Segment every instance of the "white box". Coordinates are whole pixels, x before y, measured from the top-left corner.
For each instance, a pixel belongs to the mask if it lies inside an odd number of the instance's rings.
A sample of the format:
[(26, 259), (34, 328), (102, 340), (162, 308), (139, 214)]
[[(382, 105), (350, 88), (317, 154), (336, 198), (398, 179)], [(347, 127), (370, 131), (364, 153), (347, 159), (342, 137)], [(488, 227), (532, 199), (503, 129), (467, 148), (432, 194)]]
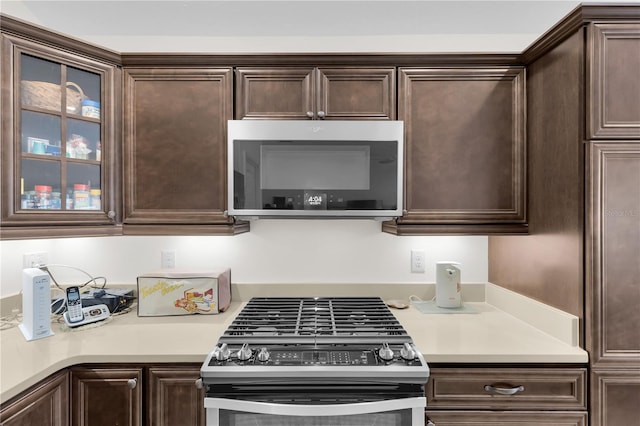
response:
[(230, 269), (195, 270), (183, 271), (172, 269), (165, 269), (137, 276), (138, 298), (138, 316), (168, 316), (198, 314), (217, 314), (226, 310), (231, 302), (231, 282)]

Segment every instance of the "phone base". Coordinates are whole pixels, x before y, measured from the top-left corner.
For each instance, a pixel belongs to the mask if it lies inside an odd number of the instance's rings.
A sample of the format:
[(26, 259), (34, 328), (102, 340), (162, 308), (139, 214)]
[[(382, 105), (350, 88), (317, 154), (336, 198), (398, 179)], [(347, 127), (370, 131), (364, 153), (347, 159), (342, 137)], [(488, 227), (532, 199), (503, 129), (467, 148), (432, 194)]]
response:
[(104, 304), (100, 304), (102, 305), (97, 305), (85, 307), (82, 308), (84, 318), (80, 321), (74, 322), (69, 321), (68, 312), (65, 312), (63, 315), (65, 323), (70, 327), (73, 328), (88, 324), (93, 323), (107, 319), (110, 315), (109, 308)]

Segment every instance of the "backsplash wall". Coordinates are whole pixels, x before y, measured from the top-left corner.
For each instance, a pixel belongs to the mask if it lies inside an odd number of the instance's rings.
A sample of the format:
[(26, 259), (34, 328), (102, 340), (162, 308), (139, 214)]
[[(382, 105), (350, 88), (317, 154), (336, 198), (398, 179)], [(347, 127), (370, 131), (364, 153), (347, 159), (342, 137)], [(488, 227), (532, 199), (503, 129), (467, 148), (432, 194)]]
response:
[[(462, 283), (486, 283), (488, 278), (488, 238), (484, 236), (456, 236), (400, 237), (380, 232), (381, 223), (370, 220), (260, 220), (251, 223), (251, 232), (235, 236), (133, 236), (0, 241), (1, 263), (0, 298), (20, 292), (23, 257), (24, 252), (47, 251), (49, 264), (63, 264), (82, 269), (95, 276), (106, 276), (110, 285), (135, 284), (137, 276), (160, 268), (160, 254), (162, 250), (176, 250), (176, 269), (231, 267), (233, 283), (430, 283), (435, 281), (435, 262), (441, 260), (455, 260), (462, 263)], [(53, 274), (61, 284), (81, 284), (87, 277), (73, 269), (51, 266)], [(426, 273), (410, 273), (410, 249), (424, 249), (426, 254)]]

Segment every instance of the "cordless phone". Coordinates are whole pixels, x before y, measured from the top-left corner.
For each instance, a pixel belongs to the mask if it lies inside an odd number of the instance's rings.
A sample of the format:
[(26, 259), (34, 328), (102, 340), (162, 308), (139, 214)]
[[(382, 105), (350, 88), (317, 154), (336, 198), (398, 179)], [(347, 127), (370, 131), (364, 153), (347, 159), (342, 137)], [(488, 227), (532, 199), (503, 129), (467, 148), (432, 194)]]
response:
[(67, 319), (69, 323), (76, 323), (82, 321), (84, 318), (84, 314), (82, 308), (82, 303), (80, 294), (79, 287), (75, 286), (71, 286), (66, 289), (67, 303), (67, 311), (65, 314)]

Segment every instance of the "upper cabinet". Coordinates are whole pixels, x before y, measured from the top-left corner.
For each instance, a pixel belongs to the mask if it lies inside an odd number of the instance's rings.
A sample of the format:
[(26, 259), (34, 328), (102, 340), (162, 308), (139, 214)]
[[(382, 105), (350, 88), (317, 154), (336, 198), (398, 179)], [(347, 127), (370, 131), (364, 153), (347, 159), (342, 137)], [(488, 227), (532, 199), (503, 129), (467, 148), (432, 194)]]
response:
[(116, 107), (115, 91), (119, 80), (119, 72), (113, 64), (92, 59), (80, 53), (73, 53), (5, 34), (2, 38), (2, 180), (2, 237), (32, 237), (28, 227), (49, 226), (48, 235), (108, 234), (117, 232), (115, 225), (118, 216), (116, 178), (117, 149), (115, 137)]
[(124, 234), (232, 234), (248, 230), (247, 223), (235, 223), (233, 219), (226, 216), (227, 164), (226, 135), (228, 120), (232, 118), (232, 68), (227, 68), (155, 67), (126, 67), (124, 73)]
[(462, 68), (400, 68), (399, 73), (399, 117), (405, 124), (405, 215), (393, 222), (386, 222), (383, 227), (385, 231), (401, 235), (413, 235), (447, 233), (480, 234), (526, 232), (525, 117), (524, 67), (483, 68)]
[(394, 120), (396, 114), (395, 79), (395, 67), (284, 67), (276, 68), (254, 67), (245, 67), (236, 69), (236, 119), (365, 119)]
[(589, 83), (587, 113), (587, 139), (615, 138), (620, 139), (640, 139), (640, 74), (640, 23), (595, 23), (590, 25), (588, 30), (589, 74)]

